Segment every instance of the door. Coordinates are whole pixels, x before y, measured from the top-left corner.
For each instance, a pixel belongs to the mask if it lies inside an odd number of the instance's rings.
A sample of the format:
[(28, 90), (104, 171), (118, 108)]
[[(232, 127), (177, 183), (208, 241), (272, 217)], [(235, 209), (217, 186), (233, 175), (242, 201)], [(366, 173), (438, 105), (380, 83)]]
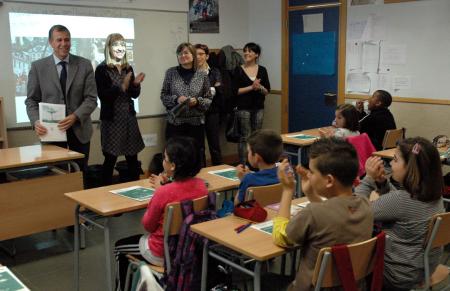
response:
[(344, 101), (343, 86), (338, 85), (344, 81), (339, 77), (344, 75), (344, 57), (340, 58), (341, 54), (345, 54), (345, 30), (340, 22), (345, 13), (345, 1), (329, 3), (323, 3), (323, 1), (311, 0), (296, 1), (290, 0), (285, 14), (288, 20), (287, 27), (287, 48), (283, 51), (288, 53), (288, 58), (284, 58), (288, 63), (288, 82), (287, 86), (288, 96), (288, 122), (287, 131), (291, 132), (331, 125), (333, 120), (336, 104)]

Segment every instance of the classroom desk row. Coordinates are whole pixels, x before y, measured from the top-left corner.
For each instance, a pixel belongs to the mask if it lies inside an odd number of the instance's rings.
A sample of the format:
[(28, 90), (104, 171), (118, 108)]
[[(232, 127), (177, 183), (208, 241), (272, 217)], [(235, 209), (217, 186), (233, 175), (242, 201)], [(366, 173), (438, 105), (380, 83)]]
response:
[[(72, 212), (75, 205), (64, 197), (63, 193), (83, 189), (82, 175), (75, 161), (84, 158), (84, 155), (70, 150), (52, 145), (34, 145), (14, 148), (0, 149), (0, 172), (10, 179), (0, 184), (0, 219), (1, 223), (0, 232), (0, 241), (10, 239), (67, 226), (73, 225), (73, 219)], [(36, 169), (48, 169), (53, 175), (30, 178), (25, 178)], [(68, 163), (74, 168), (76, 172), (69, 172), (58, 169), (52, 166), (63, 163)]]
[[(93, 225), (104, 230), (105, 260), (107, 290), (113, 290), (113, 286), (111, 264), (112, 251), (110, 241), (110, 234), (109, 221), (113, 215), (125, 213), (146, 208), (149, 201), (137, 201), (109, 192), (113, 190), (121, 189), (133, 186), (150, 187), (149, 179), (142, 180), (102, 187), (69, 193), (64, 194), (77, 204), (75, 211), (74, 248), (74, 276), (75, 290), (79, 290), (79, 273), (80, 225), (80, 221), (87, 221)], [(207, 182), (209, 192), (214, 192), (225, 191), (235, 189), (239, 186), (239, 181), (228, 179), (208, 173), (211, 171), (215, 171), (234, 167), (226, 165), (221, 165), (203, 168), (197, 176)], [(103, 223), (99, 223), (99, 218), (103, 218)], [(81, 207), (85, 208), (82, 211)]]
[[(201, 290), (205, 291), (207, 283), (208, 261), (208, 257), (211, 256), (249, 275), (253, 278), (254, 291), (261, 291), (261, 267), (263, 262), (287, 253), (289, 250), (280, 247), (274, 244), (271, 235), (256, 229), (249, 227), (244, 232), (238, 233), (234, 230), (239, 226), (250, 221), (231, 215), (226, 217), (197, 224), (191, 226), (191, 230), (207, 238), (211, 241), (215, 242), (232, 250), (245, 255), (255, 260), (254, 270), (252, 271), (235, 263), (213, 251), (209, 250), (209, 244), (204, 244), (202, 268), (202, 285)], [(266, 208), (268, 215), (266, 221), (270, 220), (275, 216), (277, 212), (271, 209)], [(306, 197), (303, 197), (292, 200), (292, 205), (308, 201)]]

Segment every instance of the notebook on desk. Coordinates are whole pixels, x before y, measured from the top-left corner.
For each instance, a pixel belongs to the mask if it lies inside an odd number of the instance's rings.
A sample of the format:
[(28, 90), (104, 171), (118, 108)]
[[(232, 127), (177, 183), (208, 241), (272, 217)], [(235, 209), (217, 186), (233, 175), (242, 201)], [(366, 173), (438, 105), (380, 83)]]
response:
[(125, 197), (142, 202), (143, 201), (150, 199), (153, 195), (155, 191), (155, 189), (151, 188), (147, 188), (139, 186), (134, 186), (115, 190), (111, 190), (110, 192)]

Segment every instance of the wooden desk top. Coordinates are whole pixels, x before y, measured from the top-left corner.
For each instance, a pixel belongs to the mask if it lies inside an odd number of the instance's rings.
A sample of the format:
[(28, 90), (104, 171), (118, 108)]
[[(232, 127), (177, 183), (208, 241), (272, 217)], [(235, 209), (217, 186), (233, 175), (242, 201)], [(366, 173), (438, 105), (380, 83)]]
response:
[[(149, 201), (138, 201), (112, 193), (109, 191), (135, 186), (150, 187), (149, 179), (144, 179), (142, 180), (129, 182), (79, 191), (68, 193), (64, 195), (73, 200), (77, 203), (103, 216), (108, 216), (116, 214), (123, 213), (145, 208), (147, 207)], [(233, 166), (223, 165), (216, 166), (203, 168), (197, 176), (207, 181), (209, 185), (208, 190), (211, 191), (219, 191), (230, 190), (238, 187), (240, 182), (227, 179), (207, 173), (209, 171), (230, 168)]]
[(25, 146), (13, 148), (0, 149), (0, 170), (11, 169), (22, 167), (43, 165), (51, 163), (80, 159), (84, 158), (84, 155), (67, 149), (52, 145), (34, 145), (30, 146)]
[(315, 136), (320, 139), (319, 128), (315, 128), (313, 129), (305, 130), (297, 132), (295, 132), (284, 134), (281, 135), (283, 143), (298, 146), (308, 146), (315, 142), (317, 140), (315, 139), (309, 139), (303, 140), (296, 138), (290, 136), (301, 134)]
[[(268, 234), (250, 227), (238, 234), (234, 229), (243, 224), (245, 224), (249, 221), (232, 215), (225, 217), (197, 224), (191, 226), (191, 230), (211, 240), (227, 247), (233, 250), (250, 257), (259, 261), (264, 261), (283, 254), (286, 250), (274, 244), (272, 236)], [(268, 219), (272, 219), (277, 212), (268, 208)], [(294, 199), (292, 203), (295, 204), (306, 201), (306, 198)]]
[[(372, 155), (382, 157), (382, 158), (393, 159), (395, 151), (396, 148), (392, 148), (390, 149), (379, 151), (372, 153)], [(445, 158), (445, 156), (443, 154), (449, 149), (447, 148), (438, 148), (438, 151), (440, 155), (441, 160), (442, 162)]]

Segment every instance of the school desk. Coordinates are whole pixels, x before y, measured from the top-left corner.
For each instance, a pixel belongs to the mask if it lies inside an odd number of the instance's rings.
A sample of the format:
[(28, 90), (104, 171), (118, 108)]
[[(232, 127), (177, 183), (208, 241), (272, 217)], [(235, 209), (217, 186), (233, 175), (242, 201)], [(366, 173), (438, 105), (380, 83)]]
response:
[[(73, 211), (76, 205), (64, 197), (64, 193), (83, 189), (82, 175), (75, 161), (84, 158), (84, 155), (70, 150), (52, 145), (33, 145), (13, 148), (0, 149), (0, 172), (5, 173), (9, 178), (11, 172), (47, 166), (57, 174), (53, 175), (26, 179), (16, 179), (0, 184), (0, 241), (73, 225)], [(78, 171), (70, 173), (50, 167), (54, 164), (69, 163)]]
[[(226, 247), (241, 254), (243, 254), (255, 260), (255, 265), (254, 270), (250, 270), (233, 262), (217, 253), (209, 249), (208, 242), (204, 246), (203, 252), (202, 273), (202, 285), (201, 290), (206, 291), (207, 277), (208, 256), (211, 256), (252, 277), (254, 282), (254, 291), (261, 291), (261, 266), (263, 262), (281, 255), (285, 254), (287, 250), (278, 246), (273, 243), (272, 235), (263, 232), (250, 227), (238, 234), (235, 230), (238, 226), (248, 223), (249, 221), (233, 215), (197, 224), (191, 226), (192, 231), (201, 235), (210, 240)], [(266, 220), (270, 220), (275, 216), (277, 212), (267, 208), (268, 216)], [(292, 200), (292, 204), (296, 204), (307, 201), (306, 197)]]
[[(106, 277), (107, 290), (113, 291), (113, 286), (111, 264), (111, 259), (112, 253), (110, 239), (109, 219), (114, 215), (133, 211), (146, 208), (149, 201), (138, 201), (121, 196), (110, 192), (110, 191), (134, 186), (150, 187), (149, 179), (130, 182), (74, 192), (65, 194), (68, 198), (76, 203), (75, 212), (74, 247), (74, 278), (75, 290), (79, 290), (79, 250), (80, 246), (79, 231), (80, 220), (88, 221), (92, 225), (104, 230), (104, 234)], [(224, 191), (234, 189), (239, 186), (239, 181), (235, 181), (207, 173), (210, 171), (219, 170), (234, 167), (227, 165), (220, 165), (203, 168), (197, 176), (197, 177), (205, 180), (208, 184), (208, 191), (213, 192)], [(79, 210), (82, 206), (86, 210)], [(98, 220), (103, 219), (103, 223)]]
[[(393, 159), (394, 158), (395, 150), (397, 148), (390, 148), (392, 149), (388, 149), (374, 152), (372, 155), (377, 156), (383, 158), (389, 159)], [(445, 154), (448, 150), (448, 148), (438, 148), (438, 153), (439, 151), (441, 161), (443, 161), (446, 159)]]

